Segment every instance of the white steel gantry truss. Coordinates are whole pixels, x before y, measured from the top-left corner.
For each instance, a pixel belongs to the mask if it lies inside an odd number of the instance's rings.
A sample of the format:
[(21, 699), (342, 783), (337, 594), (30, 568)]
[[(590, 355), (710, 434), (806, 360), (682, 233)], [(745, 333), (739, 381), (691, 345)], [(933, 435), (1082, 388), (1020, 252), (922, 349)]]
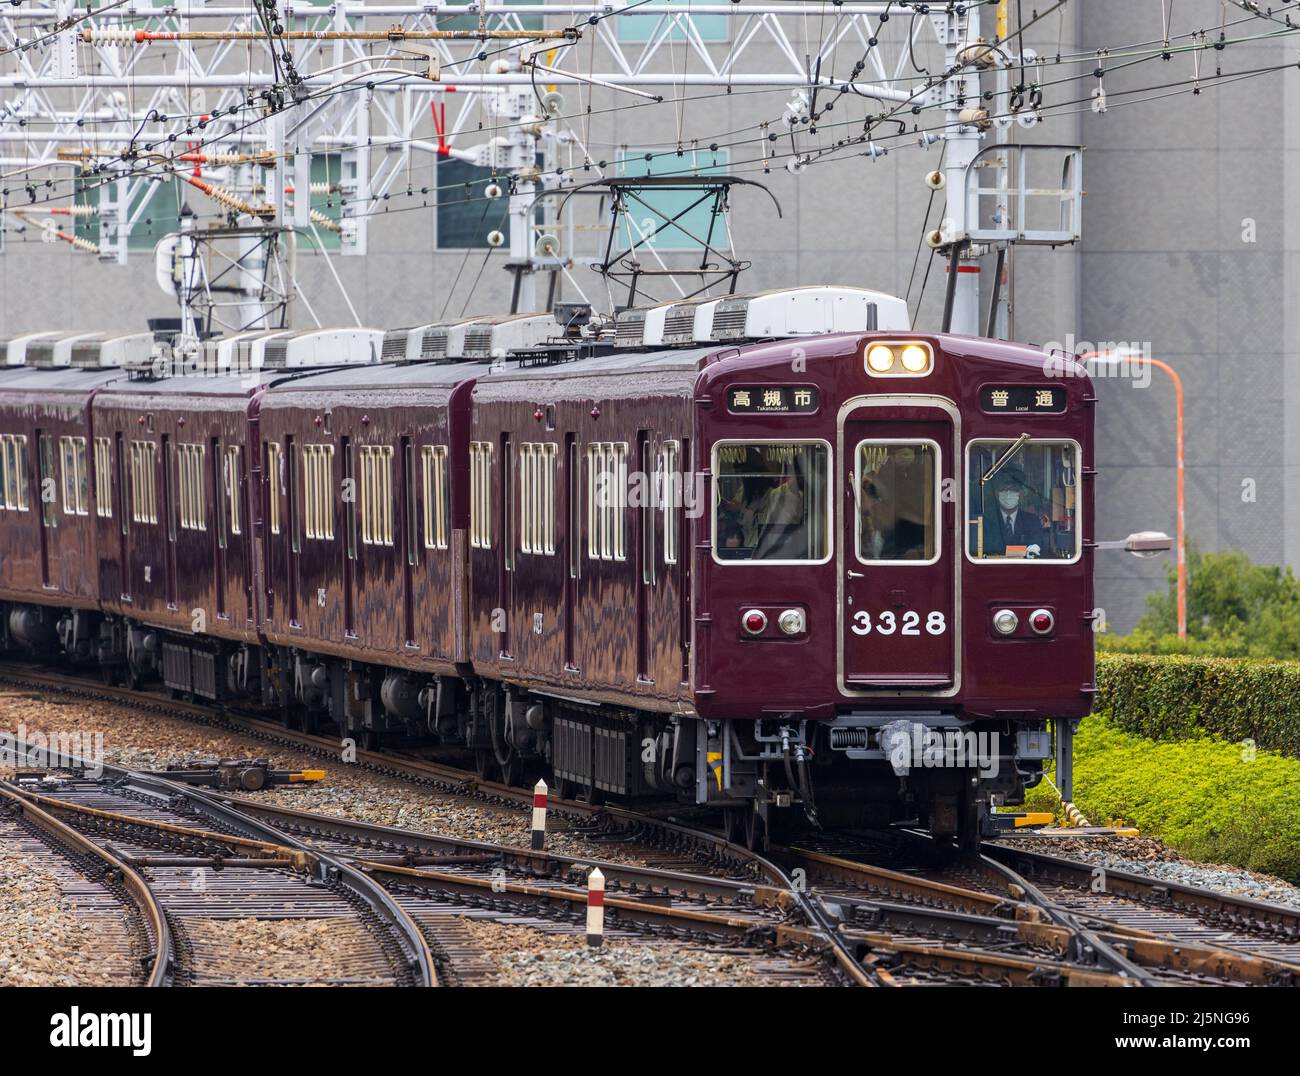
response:
[[(503, 3), (366, 4), (343, 0), (327, 3), (101, 0), (98, 11), (57, 1), (0, 8), (0, 170), (5, 180), (5, 225), (33, 223), (106, 261), (126, 263), (130, 232), (149, 201), (143, 195), (158, 182), (182, 182), (209, 197), (242, 236), (237, 260), (252, 295), (269, 274), (257, 263), (257, 228), (319, 240), (321, 227), (336, 230), (345, 256), (367, 253), (369, 207), (406, 182), (413, 158), (456, 157), (501, 174), (509, 204), (509, 252), (519, 310), (537, 309), (536, 274), (572, 265), (572, 232), (558, 257), (547, 193), (559, 185), (547, 174), (559, 165), (592, 164), (578, 128), (594, 93), (607, 102), (687, 94), (694, 87), (790, 87), (795, 115), (818, 93), (855, 92), (909, 118), (918, 105), (934, 118), (930, 141), (945, 140), (944, 175), (950, 191), (963, 191), (981, 144), (1006, 128), (980, 113), (981, 75), (995, 77), (1004, 102), (1011, 66), (1027, 59), (1007, 33), (1004, 10), (932, 1), (919, 19), (898, 3), (845, 3), (825, 10), (793, 3)], [(44, 179), (81, 173), (92, 168), (99, 188), (97, 243), (59, 229), (57, 211), (86, 212), (42, 197)], [(327, 220), (310, 208), (312, 153), (338, 154), (341, 220)], [(958, 273), (948, 310), (955, 331), (979, 331), (977, 280)], [(971, 257), (965, 197), (949, 197), (940, 249)], [(909, 65), (920, 49), (943, 50), (935, 78), (921, 80)], [(726, 40), (711, 41), (704, 19), (729, 18)], [(638, 20), (636, 35), (619, 34), (620, 20)], [(843, 71), (860, 55), (848, 92)], [(992, 181), (1006, 189), (1006, 167)]]

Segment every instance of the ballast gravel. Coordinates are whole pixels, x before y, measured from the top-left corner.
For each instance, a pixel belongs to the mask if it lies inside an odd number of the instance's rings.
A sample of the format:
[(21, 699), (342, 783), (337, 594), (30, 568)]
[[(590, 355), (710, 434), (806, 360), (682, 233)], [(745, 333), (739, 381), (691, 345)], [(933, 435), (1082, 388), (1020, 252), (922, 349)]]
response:
[(497, 963), (496, 985), (523, 986), (659, 987), (664, 986), (746, 986), (818, 985), (818, 979), (811, 973), (801, 978), (778, 978), (764, 973), (761, 960), (735, 953), (656, 942), (607, 940), (601, 948), (589, 948), (584, 935), (549, 934), (529, 927), (467, 918), (462, 920), (475, 942)]
[[(495, 807), (363, 770), (343, 762), (320, 758), (268, 744), (250, 736), (214, 728), (190, 720), (136, 710), (126, 705), (38, 692), (0, 683), (0, 732), (50, 735), (79, 733), (89, 745), (96, 733), (102, 734), (104, 762), (142, 770), (162, 770), (165, 766), (222, 758), (267, 758), (274, 769), (323, 769), (327, 777), (320, 783), (276, 787), (241, 795), (300, 810), (483, 842), (526, 847), (530, 840), (531, 810)], [(574, 857), (640, 862), (634, 857), (609, 844), (566, 831), (565, 821), (553, 816), (545, 844), (549, 851)]]
[(1174, 883), (1200, 887), (1224, 894), (1300, 908), (1300, 887), (1275, 877), (1232, 866), (1202, 864), (1191, 861), (1154, 838), (1109, 836), (1081, 837), (1010, 838), (1000, 843)]

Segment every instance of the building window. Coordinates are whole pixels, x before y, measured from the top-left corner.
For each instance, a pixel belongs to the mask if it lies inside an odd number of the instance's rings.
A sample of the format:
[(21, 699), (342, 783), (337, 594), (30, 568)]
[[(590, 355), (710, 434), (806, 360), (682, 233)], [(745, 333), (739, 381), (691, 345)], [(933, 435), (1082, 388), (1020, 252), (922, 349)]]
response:
[(626, 559), (626, 539), (624, 519), (627, 483), (626, 442), (591, 443), (588, 448), (589, 478), (588, 501), (589, 558), (593, 559), (622, 561)]
[(242, 534), (242, 524), (240, 490), (241, 486), (241, 446), (227, 446), (225, 453), (225, 470), (224, 479), (228, 508), (229, 532), (233, 536)]
[(525, 443), (520, 445), (520, 552), (538, 555), (552, 555), (555, 551), (556, 518), (555, 505), (556, 449), (555, 444)]
[(363, 544), (392, 546), (394, 530), (393, 487), (393, 448), (389, 446), (362, 446), (360, 450), (361, 458), (361, 475), (360, 508)]
[[(126, 247), (131, 251), (153, 251), (159, 240), (169, 233), (175, 231), (180, 221), (180, 200), (176, 184), (161, 177), (155, 181), (143, 180), (136, 182), (130, 201), (120, 216), (132, 221)], [(75, 205), (91, 207), (95, 211), (89, 215), (76, 217), (73, 229), (77, 237), (96, 243), (101, 240), (101, 225), (97, 210), (101, 200), (99, 191), (104, 180), (89, 175), (84, 179), (78, 178), (75, 182)]]
[(63, 506), (64, 515), (88, 515), (88, 484), (86, 439), (82, 437), (62, 436), (60, 440), (60, 452)]
[(28, 511), (27, 474), (27, 439), (25, 435), (6, 434), (0, 437), (0, 480), (3, 486), (0, 490), (3, 506), (6, 510)]
[(491, 523), (491, 478), (493, 446), (490, 442), (471, 442), (470, 449), (471, 479), (471, 517), (470, 521), (471, 547), (488, 549), (492, 546)]
[(304, 444), (302, 449), (305, 508), (306, 538), (316, 540), (334, 540), (333, 499), (331, 495), (333, 444)]
[(103, 518), (112, 518), (112, 499), (111, 442), (109, 438), (97, 437), (95, 441), (95, 493), (97, 516)]
[(448, 545), (449, 530), (448, 521), (447, 472), (446, 464), (447, 447), (427, 445), (422, 448), (424, 543), (426, 548), (447, 549)]
[(204, 473), (205, 444), (179, 444), (177, 448), (180, 513), (180, 522), (182, 529), (206, 531), (206, 511)]
[[(699, 189), (684, 187), (675, 189), (671, 186), (661, 189), (648, 188), (637, 191), (637, 199), (629, 199), (628, 211), (619, 217), (617, 241), (624, 248), (667, 251), (699, 251), (711, 234), (713, 246), (725, 248), (728, 239), (726, 215), (714, 222), (712, 196), (705, 198)], [(729, 150), (692, 150), (679, 157), (675, 152), (653, 152), (625, 146), (619, 153), (618, 175), (623, 178), (646, 176), (689, 179), (696, 176), (725, 175), (729, 167)]]
[(281, 466), (281, 449), (277, 442), (267, 442), (266, 446), (267, 478), (269, 497), (269, 516), (271, 533), (277, 535), (281, 534), (281, 498), (284, 492), (284, 481)]
[(679, 516), (682, 478), (679, 471), (680, 461), (680, 447), (678, 441), (665, 441), (661, 449), (660, 458), (661, 481), (660, 488), (663, 517), (663, 555), (666, 566), (678, 563)]

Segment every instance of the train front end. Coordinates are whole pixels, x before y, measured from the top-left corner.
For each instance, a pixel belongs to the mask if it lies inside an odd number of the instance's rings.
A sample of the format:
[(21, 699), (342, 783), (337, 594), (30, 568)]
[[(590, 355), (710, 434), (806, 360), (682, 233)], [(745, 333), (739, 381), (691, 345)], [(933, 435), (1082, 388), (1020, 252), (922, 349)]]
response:
[(693, 682), (700, 725), (695, 799), (724, 805), (737, 833), (754, 842), (786, 820), (811, 819), (830, 828), (909, 823), (971, 841), (991, 830), (994, 807), (1021, 803), (1053, 752), (1053, 732), (1089, 713), (1094, 690), (1092, 549), (1094, 400), (1089, 380), (1072, 358), (1030, 347), (965, 337), (873, 333), (781, 341), (722, 354), (703, 369), (695, 396), (699, 460), (706, 473), (708, 517), (699, 521), (695, 568)]

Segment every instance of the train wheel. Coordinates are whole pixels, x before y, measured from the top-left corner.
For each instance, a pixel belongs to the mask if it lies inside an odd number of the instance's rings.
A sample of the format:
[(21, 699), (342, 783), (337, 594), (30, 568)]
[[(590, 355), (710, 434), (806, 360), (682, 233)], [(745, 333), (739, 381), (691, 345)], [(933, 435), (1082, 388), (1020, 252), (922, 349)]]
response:
[(745, 845), (750, 851), (761, 852), (766, 851), (767, 839), (767, 824), (755, 805), (750, 808), (745, 817), (744, 829)]
[(521, 753), (515, 749), (511, 748), (504, 763), (500, 765), (502, 782), (509, 785), (518, 787), (524, 784), (524, 763)]
[(555, 797), (562, 800), (571, 800), (575, 798), (577, 794), (577, 785), (571, 779), (552, 776)]
[(489, 749), (479, 749), (474, 752), (476, 774), (480, 780), (496, 780), (498, 769), (494, 753)]
[(747, 807), (726, 807), (723, 812), (725, 833), (726, 839), (732, 844), (744, 844), (746, 840), (746, 816), (753, 810)]

